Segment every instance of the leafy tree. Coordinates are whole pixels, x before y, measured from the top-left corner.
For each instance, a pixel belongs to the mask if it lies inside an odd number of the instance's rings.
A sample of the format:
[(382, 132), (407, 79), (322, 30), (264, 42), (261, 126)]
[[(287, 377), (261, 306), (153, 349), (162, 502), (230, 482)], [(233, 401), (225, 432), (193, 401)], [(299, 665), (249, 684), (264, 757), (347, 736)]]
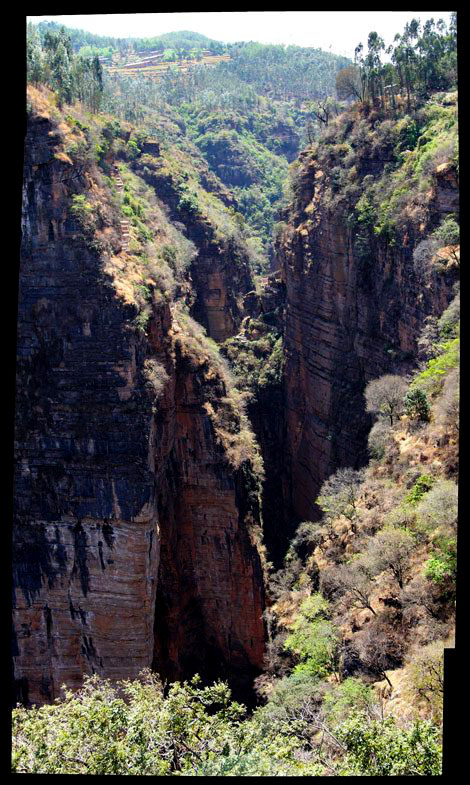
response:
[(346, 751), (344, 773), (349, 775), (353, 774), (365, 776), (412, 776), (441, 775), (441, 750), (438, 739), (439, 731), (432, 723), (425, 721), (418, 721), (409, 729), (400, 728), (393, 717), (387, 717), (384, 721), (369, 720), (364, 713), (357, 712), (336, 731), (339, 740), (345, 745)]
[(30, 83), (37, 85), (43, 81), (44, 76), (43, 69), (44, 69), (43, 56), (39, 35), (36, 28), (30, 23), (28, 23), (27, 34), (27, 78)]
[(388, 374), (368, 383), (365, 390), (366, 410), (375, 414), (390, 417), (390, 425), (393, 426), (395, 420), (403, 410), (403, 399), (407, 391), (408, 386), (406, 381), (402, 376)]
[(294, 623), (292, 632), (287, 638), (284, 645), (287, 650), (292, 652), (302, 661), (294, 668), (294, 673), (307, 673), (320, 678), (337, 671), (339, 660), (339, 647), (340, 643), (338, 630), (327, 618), (329, 603), (318, 593), (307, 598), (301, 605), (299, 613)]
[(416, 386), (415, 388), (408, 390), (404, 398), (404, 407), (407, 415), (422, 422), (429, 422), (430, 418), (430, 405), (425, 391)]
[(46, 53), (46, 62), (49, 70), (51, 87), (57, 92), (59, 100), (59, 108), (64, 103), (71, 103), (73, 99), (72, 55), (72, 49), (69, 37), (65, 34), (65, 27), (58, 33), (53, 33), (47, 32), (44, 41), (44, 46)]

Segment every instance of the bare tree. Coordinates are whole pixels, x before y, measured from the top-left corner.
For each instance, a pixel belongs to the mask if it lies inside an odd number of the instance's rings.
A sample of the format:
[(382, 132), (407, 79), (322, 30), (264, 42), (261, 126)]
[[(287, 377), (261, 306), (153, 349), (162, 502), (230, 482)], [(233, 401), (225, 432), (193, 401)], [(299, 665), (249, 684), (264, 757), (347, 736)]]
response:
[(360, 71), (357, 66), (352, 65), (344, 68), (339, 71), (336, 77), (336, 87), (337, 95), (339, 100), (346, 100), (350, 98), (356, 98), (363, 102), (365, 95), (365, 87), (364, 83), (361, 79)]
[(370, 574), (365, 566), (358, 560), (351, 563), (332, 568), (329, 572), (330, 580), (337, 589), (346, 595), (347, 600), (355, 607), (363, 609), (368, 609), (376, 616), (376, 612), (370, 604), (370, 596), (373, 586), (372, 580)]
[(352, 522), (357, 516), (357, 512), (356, 503), (359, 496), (361, 484), (364, 478), (364, 474), (363, 470), (355, 470), (348, 467), (339, 469), (325, 481), (321, 487), (319, 496), (316, 501), (324, 513), (327, 517), (333, 519), (343, 515)]
[(384, 619), (377, 617), (363, 628), (355, 637), (352, 645), (353, 649), (365, 667), (387, 682), (392, 687), (390, 680), (385, 671), (399, 667), (403, 662), (404, 644), (403, 634), (399, 630), (395, 629)]
[(408, 388), (408, 384), (404, 378), (398, 375), (387, 374), (370, 382), (365, 388), (366, 410), (369, 412), (390, 417), (390, 426), (394, 425), (394, 418), (398, 417), (403, 409), (403, 400)]
[(401, 590), (410, 570), (410, 555), (416, 545), (413, 536), (404, 529), (387, 527), (370, 539), (365, 554), (364, 558), (372, 574), (377, 574), (385, 570), (391, 571)]

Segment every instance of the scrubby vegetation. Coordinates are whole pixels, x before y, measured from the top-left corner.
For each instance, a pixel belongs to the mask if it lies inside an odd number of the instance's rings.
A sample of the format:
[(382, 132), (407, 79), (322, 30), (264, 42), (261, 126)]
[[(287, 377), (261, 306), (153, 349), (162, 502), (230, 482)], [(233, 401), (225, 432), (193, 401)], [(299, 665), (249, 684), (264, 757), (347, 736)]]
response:
[[(356, 703), (354, 689), (344, 689), (338, 701), (328, 701), (329, 715), (335, 718), (333, 731), (324, 732), (323, 722), (316, 719), (311, 702), (305, 700), (303, 716), (294, 720), (287, 714), (276, 717), (259, 710), (247, 719), (245, 707), (231, 700), (230, 691), (222, 682), (203, 688), (197, 677), (183, 684), (175, 682), (166, 691), (153, 673), (142, 672), (140, 679), (112, 685), (96, 676), (86, 678), (82, 689), (74, 694), (66, 689), (55, 705), (27, 710), (19, 707), (13, 711), (13, 773), (58, 774), (193, 776), (320, 776), (324, 774), (439, 774), (439, 750), (435, 728), (429, 722), (418, 722), (408, 731), (397, 728), (392, 718), (382, 721), (351, 712), (351, 703)], [(319, 731), (326, 737), (319, 749), (312, 750), (311, 737)], [(368, 709), (371, 699), (359, 693)]]
[[(397, 742), (403, 752), (410, 738), (419, 738), (424, 726), (431, 733), (433, 749), (438, 750), (442, 719), (444, 645), (452, 645), (454, 616), (456, 565), (458, 411), (455, 400), (443, 427), (441, 413), (455, 366), (443, 362), (433, 376), (435, 383), (418, 399), (412, 395), (428, 377), (430, 361), (423, 360), (425, 371), (418, 370), (411, 378), (385, 376), (366, 385), (365, 402), (378, 418), (370, 433), (371, 461), (364, 470), (340, 469), (323, 484), (317, 502), (323, 514), (321, 521), (301, 523), (290, 545), (282, 568), (270, 577), (273, 603), (267, 612), (270, 637), (266, 660), (266, 674), (258, 679), (258, 690), (267, 702), (260, 712), (272, 717), (289, 716), (292, 721), (305, 716), (306, 705), (325, 737), (347, 746), (341, 752), (355, 773), (399, 773), (392, 759), (382, 758), (379, 748), (386, 737)], [(449, 352), (444, 336), (458, 343), (458, 294), (436, 323), (435, 339), (428, 350), (436, 360)], [(328, 759), (329, 773), (340, 773), (342, 768)], [(368, 746), (372, 739), (379, 741), (376, 758)], [(357, 743), (352, 756), (349, 745), (354, 737)], [(454, 397), (458, 398), (458, 388), (453, 381)], [(439, 763), (431, 773), (439, 773)]]

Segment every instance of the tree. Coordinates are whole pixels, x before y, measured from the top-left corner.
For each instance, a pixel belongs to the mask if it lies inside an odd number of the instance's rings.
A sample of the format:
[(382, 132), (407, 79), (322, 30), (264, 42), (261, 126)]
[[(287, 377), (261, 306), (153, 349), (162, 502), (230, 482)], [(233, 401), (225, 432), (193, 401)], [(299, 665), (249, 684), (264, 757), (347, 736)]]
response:
[(408, 389), (408, 385), (405, 379), (401, 376), (388, 374), (368, 383), (365, 390), (366, 407), (366, 411), (380, 415), (388, 416), (390, 419), (390, 425), (393, 426), (395, 418), (399, 416), (403, 409), (403, 399)]
[(358, 633), (354, 636), (351, 647), (365, 667), (392, 686), (386, 671), (400, 667), (403, 661), (404, 645), (403, 635), (380, 616), (372, 620)]
[(338, 113), (338, 106), (334, 99), (329, 96), (318, 99), (309, 103), (309, 109), (319, 122), (327, 126), (332, 115)]
[(368, 52), (365, 59), (365, 63), (366, 69), (368, 90), (371, 96), (373, 104), (377, 103), (379, 94), (382, 100), (382, 106), (384, 109), (384, 94), (382, 74), (382, 67), (380, 53), (385, 47), (383, 39), (375, 32), (370, 32), (368, 38)]
[(336, 87), (337, 95), (339, 100), (345, 100), (357, 98), (361, 101), (364, 101), (365, 95), (364, 84), (361, 78), (360, 71), (357, 66), (352, 65), (342, 69), (337, 73), (336, 80)]
[(372, 575), (377, 574), (385, 570), (389, 570), (395, 578), (400, 588), (403, 588), (404, 582), (408, 576), (410, 568), (410, 556), (416, 544), (413, 535), (405, 529), (386, 527), (369, 540), (364, 557), (365, 562)]
[(339, 469), (324, 482), (321, 487), (319, 496), (317, 497), (316, 502), (328, 518), (333, 519), (343, 515), (352, 522), (357, 516), (357, 512), (356, 503), (359, 496), (361, 484), (364, 478), (364, 474), (363, 470), (355, 470), (350, 467)]
[(410, 417), (418, 420), (422, 422), (429, 422), (430, 418), (430, 405), (425, 391), (418, 387), (408, 390), (404, 398), (404, 406), (406, 414)]
[(328, 573), (329, 582), (332, 582), (334, 586), (346, 595), (346, 602), (354, 607), (364, 609), (368, 609), (376, 616), (376, 612), (370, 602), (370, 596), (374, 587), (368, 567), (359, 558), (349, 563), (332, 568)]

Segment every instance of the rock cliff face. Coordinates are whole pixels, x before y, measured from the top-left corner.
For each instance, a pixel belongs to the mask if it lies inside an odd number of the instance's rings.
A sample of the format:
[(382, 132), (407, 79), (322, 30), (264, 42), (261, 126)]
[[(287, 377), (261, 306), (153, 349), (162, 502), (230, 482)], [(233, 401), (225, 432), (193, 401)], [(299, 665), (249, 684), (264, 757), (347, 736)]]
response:
[[(233, 470), (203, 405), (200, 374), (174, 350), (171, 309), (165, 304), (154, 306), (147, 336), (131, 326), (136, 310), (121, 301), (104, 271), (101, 255), (87, 247), (70, 215), (70, 196), (91, 187), (90, 173), (55, 154), (55, 128), (46, 117), (32, 115), (26, 139), (18, 331), (14, 552), (14, 639), (15, 699), (38, 703), (52, 701), (63, 684), (79, 687), (83, 673), (96, 672), (113, 679), (130, 678), (152, 663), (167, 677), (185, 677), (196, 671), (227, 677), (242, 696), (251, 675), (260, 668), (264, 651), (263, 588), (259, 556), (247, 533), (247, 518), (257, 514), (244, 473)], [(159, 370), (162, 382), (156, 393), (145, 371), (149, 358)]]
[[(452, 298), (453, 275), (437, 274), (425, 282), (417, 278), (412, 261), (412, 238), (406, 238), (402, 247), (375, 243), (368, 260), (362, 260), (354, 241), (354, 236), (344, 217), (328, 208), (323, 197), (328, 174), (321, 171), (314, 157), (307, 152), (301, 155), (297, 197), (277, 252), (286, 289), (285, 362), (286, 505), (292, 509), (297, 520), (309, 520), (317, 515), (314, 502), (323, 481), (339, 466), (357, 466), (366, 461), (366, 439), (371, 423), (365, 412), (363, 392), (368, 381), (385, 373), (404, 372), (411, 368), (416, 356), (416, 343), (426, 315), (440, 315)], [(437, 172), (429, 207), (441, 216), (458, 209), (458, 187), (452, 166)]]

